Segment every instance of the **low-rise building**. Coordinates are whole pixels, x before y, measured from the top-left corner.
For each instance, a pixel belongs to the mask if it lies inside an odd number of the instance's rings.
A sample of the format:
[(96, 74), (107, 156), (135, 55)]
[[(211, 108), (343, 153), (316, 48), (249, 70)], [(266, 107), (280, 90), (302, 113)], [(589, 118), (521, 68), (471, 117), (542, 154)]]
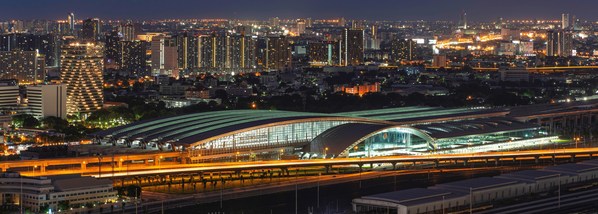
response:
[(79, 175), (65, 175), (45, 177), (26, 177), (14, 172), (7, 172), (0, 174), (0, 202), (4, 205), (12, 204), (19, 205), (29, 209), (34, 212), (40, 212), (42, 208), (46, 207), (55, 210), (59, 210), (59, 206), (67, 205), (71, 207), (79, 207), (88, 204), (100, 204), (117, 201), (117, 192), (113, 188), (112, 181), (105, 179), (98, 179), (90, 177), (82, 177)]

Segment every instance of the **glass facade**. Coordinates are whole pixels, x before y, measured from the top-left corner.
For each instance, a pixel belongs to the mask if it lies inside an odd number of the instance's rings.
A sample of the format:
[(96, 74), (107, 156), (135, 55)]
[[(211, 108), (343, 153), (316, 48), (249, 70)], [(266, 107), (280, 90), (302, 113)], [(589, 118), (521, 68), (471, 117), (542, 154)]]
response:
[(266, 150), (277, 151), (282, 148), (303, 146), (309, 143), (318, 135), (331, 128), (351, 122), (349, 121), (311, 121), (309, 122), (304, 122), (276, 125), (238, 133), (221, 137), (217, 139), (205, 142), (191, 147), (190, 152), (190, 157), (195, 157), (207, 155), (212, 155), (242, 152)]
[(409, 128), (394, 127), (380, 131), (367, 137), (356, 144), (349, 148), (343, 153), (350, 157), (366, 157), (410, 154), (414, 155), (426, 153), (458, 153), (481, 152), (493, 151), (547, 145), (558, 138), (554, 136), (549, 136), (546, 132), (539, 128), (534, 128), (501, 132), (480, 134), (478, 135), (468, 135), (435, 139), (429, 136), (425, 131)]

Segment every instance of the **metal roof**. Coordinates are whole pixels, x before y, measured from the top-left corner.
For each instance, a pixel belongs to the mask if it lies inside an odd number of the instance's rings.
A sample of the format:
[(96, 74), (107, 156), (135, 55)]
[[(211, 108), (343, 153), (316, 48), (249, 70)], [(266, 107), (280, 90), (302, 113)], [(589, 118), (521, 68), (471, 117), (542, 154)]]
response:
[[(283, 111), (275, 110), (231, 110), (206, 112), (159, 118), (136, 122), (128, 125), (117, 127), (94, 133), (92, 136), (105, 138), (120, 139), (124, 138), (130, 140), (140, 139), (144, 141), (176, 142), (179, 144), (188, 145), (216, 137), (254, 128), (269, 126), (276, 124), (288, 124), (303, 121), (350, 121), (353, 125), (332, 130), (326, 135), (335, 135), (334, 139), (357, 140), (367, 134), (365, 130), (402, 125), (406, 122), (424, 118), (434, 118), (440, 120), (452, 120), (463, 115), (486, 115), (489, 111), (484, 109), (480, 110), (475, 110), (464, 108), (445, 109), (436, 107), (417, 107), (390, 108), (384, 109), (350, 112), (331, 114)], [(342, 133), (350, 133), (347, 137)], [(436, 133), (440, 138), (442, 133)], [(428, 130), (433, 135), (434, 131)]]
[(450, 138), (454, 137), (475, 135), (482, 134), (503, 132), (539, 128), (539, 126), (531, 123), (525, 123), (508, 118), (502, 117), (498, 118), (490, 118), (458, 121), (442, 123), (435, 123), (423, 125), (415, 125), (414, 127), (428, 134), (435, 139)]

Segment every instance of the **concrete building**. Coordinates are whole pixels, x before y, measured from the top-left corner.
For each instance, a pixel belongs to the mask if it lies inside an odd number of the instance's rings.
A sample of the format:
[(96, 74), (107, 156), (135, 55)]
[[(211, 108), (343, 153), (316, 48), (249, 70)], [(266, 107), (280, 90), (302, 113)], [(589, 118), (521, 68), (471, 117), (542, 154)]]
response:
[(447, 56), (445, 55), (434, 55), (433, 58), (432, 63), (432, 67), (436, 67), (440, 68), (441, 67), (446, 67), (447, 65)]
[(177, 50), (176, 39), (169, 36), (160, 35), (152, 37), (151, 44), (151, 63), (152, 75), (166, 75), (174, 77), (178, 76), (178, 55)]
[(18, 80), (18, 83), (22, 85), (25, 84), (34, 84), (43, 82), (45, 77), (45, 65), (46, 65), (44, 57), (40, 55), (37, 51), (31, 51), (14, 50), (10, 51), (0, 51), (0, 78), (5, 79), (14, 79)]
[(396, 213), (400, 214), (460, 212), (498, 201), (528, 195), (551, 192), (557, 190), (564, 185), (575, 185), (593, 181), (598, 178), (598, 160), (591, 160), (583, 162), (552, 166), (539, 170), (528, 170), (515, 172), (492, 177), (483, 177), (435, 185), (426, 189), (416, 188), (361, 197), (353, 200), (353, 210), (357, 213)]
[(343, 31), (342, 38), (341, 53), (342, 65), (347, 66), (354, 66), (362, 64), (364, 59), (364, 30), (360, 29), (346, 29)]
[(103, 49), (102, 45), (91, 43), (71, 43), (62, 47), (60, 81), (67, 86), (67, 114), (71, 115), (79, 113), (88, 113), (102, 108), (104, 96), (103, 93), (103, 72), (104, 66), (103, 53)]
[(4, 111), (12, 109), (14, 109), (18, 106), (20, 97), (19, 91), (19, 87), (13, 79), (13, 81), (7, 80), (2, 80), (4, 81), (0, 81), (0, 110), (4, 110)]
[(62, 84), (55, 85), (33, 85), (27, 87), (27, 94), (28, 102), (27, 106), (33, 115), (38, 118), (42, 118), (51, 116), (66, 119), (67, 113), (67, 86)]
[(548, 31), (547, 34), (546, 56), (556, 56), (565, 57), (572, 56), (573, 52), (573, 36), (572, 32), (564, 30), (557, 31)]
[(503, 69), (499, 70), (500, 76), (500, 81), (513, 82), (529, 81), (530, 76), (529, 71), (524, 68), (519, 68), (521, 69)]
[(42, 207), (47, 207), (55, 211), (59, 211), (59, 206), (66, 204), (70, 207), (80, 207), (89, 204), (102, 204), (117, 201), (117, 192), (113, 188), (112, 181), (105, 179), (97, 179), (90, 177), (82, 177), (79, 175), (65, 175), (45, 177), (24, 177), (17, 173), (12, 172), (0, 173), (0, 203), (3, 205), (20, 205), (34, 212), (42, 212)]
[(292, 58), (290, 42), (288, 38), (284, 36), (268, 36), (266, 43), (267, 44), (265, 57), (264, 64), (265, 68), (269, 70), (283, 70), (290, 69), (292, 61)]

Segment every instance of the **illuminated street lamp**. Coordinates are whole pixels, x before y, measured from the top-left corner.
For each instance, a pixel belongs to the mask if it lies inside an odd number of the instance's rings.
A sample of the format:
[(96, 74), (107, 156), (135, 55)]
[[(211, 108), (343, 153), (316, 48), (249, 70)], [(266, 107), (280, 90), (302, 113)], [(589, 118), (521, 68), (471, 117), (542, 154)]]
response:
[(161, 161), (163, 158), (163, 156), (161, 155), (158, 160), (158, 165), (160, 170), (161, 168)]
[(324, 157), (325, 159), (327, 155), (327, 151), (330, 149), (327, 147), (325, 147), (324, 153)]

